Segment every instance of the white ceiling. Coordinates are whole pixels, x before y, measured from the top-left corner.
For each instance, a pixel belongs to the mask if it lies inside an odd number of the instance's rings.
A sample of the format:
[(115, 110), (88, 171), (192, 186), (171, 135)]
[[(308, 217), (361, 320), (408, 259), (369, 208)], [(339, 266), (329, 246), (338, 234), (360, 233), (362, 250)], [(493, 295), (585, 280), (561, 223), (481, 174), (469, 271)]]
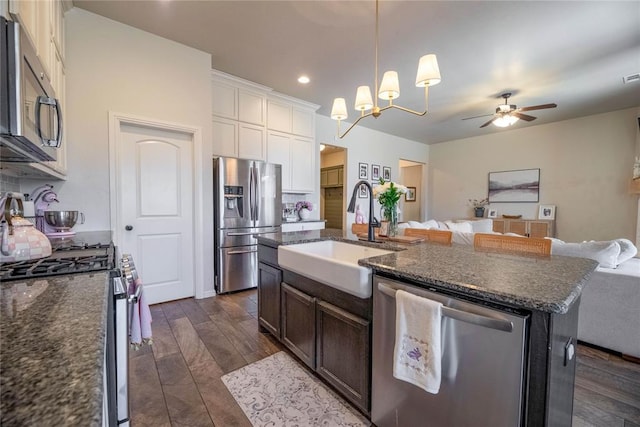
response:
[[(400, 74), (401, 94), (395, 103), (416, 110), (423, 109), (423, 91), (414, 85), (418, 60), (423, 54), (436, 53), (443, 81), (429, 91), (429, 112), (426, 117), (418, 117), (395, 110), (386, 111), (379, 119), (367, 118), (360, 125), (428, 144), (502, 131), (493, 125), (479, 129), (490, 117), (461, 121), (465, 117), (494, 113), (500, 94), (507, 91), (514, 93), (509, 102), (520, 107), (556, 102), (558, 108), (527, 112), (538, 119), (529, 123), (518, 121), (514, 129), (621, 109), (640, 106), (640, 82), (623, 84), (623, 76), (640, 73), (640, 1), (380, 1), (379, 73), (392, 68)], [(74, 5), (115, 20), (210, 53), (212, 57), (212, 68), (270, 87), (279, 92), (321, 105), (320, 114), (329, 116), (333, 98), (345, 96), (351, 120), (358, 116), (352, 108), (357, 85), (374, 85), (374, 59), (375, 1), (194, 1), (180, 0), (126, 1), (74, 0)], [(304, 87), (295, 81), (300, 74), (307, 74), (312, 80)]]

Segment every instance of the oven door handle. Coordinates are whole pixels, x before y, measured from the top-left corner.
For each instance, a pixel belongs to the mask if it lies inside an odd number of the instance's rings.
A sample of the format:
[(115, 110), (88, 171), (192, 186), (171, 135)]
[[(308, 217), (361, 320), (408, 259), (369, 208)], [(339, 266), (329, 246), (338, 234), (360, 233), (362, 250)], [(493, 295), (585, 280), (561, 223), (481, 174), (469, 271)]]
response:
[(136, 289), (134, 294), (129, 296), (128, 299), (129, 304), (134, 304), (138, 303), (139, 300), (142, 292), (142, 286), (141, 284), (136, 286)]

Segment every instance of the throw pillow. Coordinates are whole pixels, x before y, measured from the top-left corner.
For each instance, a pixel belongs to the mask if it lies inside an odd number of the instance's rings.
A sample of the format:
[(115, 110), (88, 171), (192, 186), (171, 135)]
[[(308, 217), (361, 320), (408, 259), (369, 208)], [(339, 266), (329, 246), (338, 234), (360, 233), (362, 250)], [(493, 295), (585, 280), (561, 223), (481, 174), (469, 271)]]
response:
[(465, 232), (469, 232), (469, 233), (473, 232), (472, 226), (470, 222), (459, 222), (445, 221), (445, 223), (449, 230), (456, 231)]
[(426, 228), (422, 223), (415, 221), (408, 221), (408, 224), (409, 228)]
[(617, 263), (618, 265), (634, 257), (638, 252), (638, 250), (634, 244), (630, 240), (621, 238), (615, 240), (619, 245), (621, 249), (620, 253), (618, 256)]
[(434, 220), (429, 220), (427, 221), (422, 223), (423, 227), (427, 228), (428, 229), (439, 229), (438, 222)]
[(598, 262), (600, 267), (609, 268), (616, 268), (618, 257), (620, 253), (620, 245), (615, 241), (592, 241), (594, 242), (572, 243), (552, 243), (552, 255), (559, 255), (576, 257), (592, 259)]

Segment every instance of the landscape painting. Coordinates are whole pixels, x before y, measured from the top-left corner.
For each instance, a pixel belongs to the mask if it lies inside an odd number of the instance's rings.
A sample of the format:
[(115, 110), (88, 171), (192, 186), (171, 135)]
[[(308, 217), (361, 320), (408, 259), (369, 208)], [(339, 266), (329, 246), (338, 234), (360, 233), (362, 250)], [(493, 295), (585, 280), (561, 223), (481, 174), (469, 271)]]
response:
[(489, 172), (489, 203), (512, 202), (539, 202), (539, 194), (540, 169), (521, 170), (496, 172)]

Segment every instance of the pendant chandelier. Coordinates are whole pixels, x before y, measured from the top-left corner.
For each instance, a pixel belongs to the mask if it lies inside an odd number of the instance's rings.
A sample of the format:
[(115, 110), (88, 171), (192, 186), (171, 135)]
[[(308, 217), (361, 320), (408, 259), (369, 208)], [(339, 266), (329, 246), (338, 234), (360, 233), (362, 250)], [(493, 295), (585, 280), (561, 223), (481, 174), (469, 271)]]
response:
[[(428, 88), (441, 82), (441, 78), (435, 54), (430, 54), (420, 57), (415, 85), (419, 87), (424, 87), (425, 101), (424, 111), (420, 112), (393, 104), (393, 100), (400, 96), (398, 75), (397, 71), (388, 71), (384, 73), (378, 92), (378, 96), (373, 100), (369, 86), (361, 86), (357, 88), (355, 104), (355, 110), (360, 111), (361, 115), (355, 121), (344, 133), (340, 135), (340, 122), (348, 117), (345, 98), (335, 98), (332, 107), (331, 118), (338, 121), (337, 136), (342, 139), (361, 119), (371, 116), (378, 118), (386, 109), (395, 108), (419, 116), (423, 116), (427, 113), (428, 99)], [(375, 45), (375, 72), (374, 89), (378, 87), (378, 39), (379, 17), (379, 1), (376, 0)], [(389, 101), (387, 106), (379, 107), (378, 98)]]

